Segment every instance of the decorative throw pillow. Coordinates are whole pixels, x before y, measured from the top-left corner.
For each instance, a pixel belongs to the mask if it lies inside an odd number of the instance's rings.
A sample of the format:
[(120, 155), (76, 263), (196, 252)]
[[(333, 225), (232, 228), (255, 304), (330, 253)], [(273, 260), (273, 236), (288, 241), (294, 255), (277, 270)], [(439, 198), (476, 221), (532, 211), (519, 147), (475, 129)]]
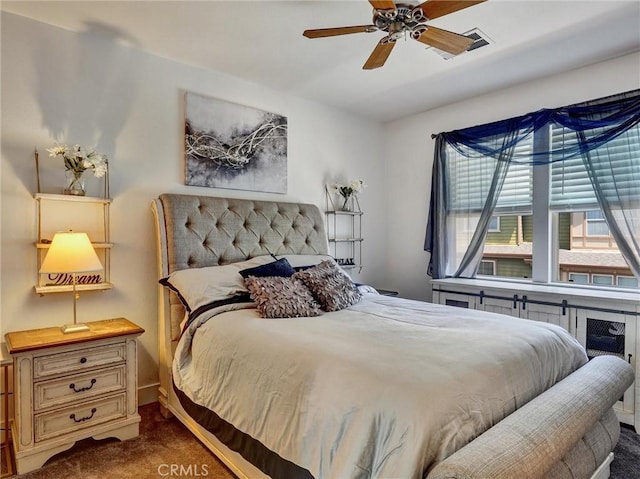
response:
[(292, 276), (295, 272), (294, 268), (291, 265), (286, 258), (282, 258), (275, 261), (259, 266), (242, 270), (241, 269), (240, 273), (244, 279), (250, 276), (261, 277), (288, 277)]
[(360, 301), (362, 297), (360, 293), (349, 277), (345, 274), (335, 262), (331, 261), (324, 261), (317, 266), (305, 270), (296, 272), (292, 277), (303, 282), (320, 304), (325, 311), (337, 311), (343, 309)]
[(314, 254), (286, 254), (284, 255), (277, 255), (282, 258), (287, 259), (290, 264), (294, 269), (296, 271), (304, 270), (317, 265), (324, 261), (333, 259), (330, 255)]
[(283, 277), (260, 277), (250, 276), (244, 280), (247, 288), (261, 316), (267, 318), (282, 318), (319, 316), (321, 312), (320, 307), (310, 292), (303, 283), (293, 278)]
[(273, 258), (267, 255), (262, 255), (243, 261), (220, 266), (216, 266), (179, 270), (172, 273), (167, 277), (159, 280), (160, 284), (176, 292), (187, 311), (191, 312), (202, 306), (218, 300), (229, 298), (248, 291), (239, 272), (245, 269), (273, 262)]

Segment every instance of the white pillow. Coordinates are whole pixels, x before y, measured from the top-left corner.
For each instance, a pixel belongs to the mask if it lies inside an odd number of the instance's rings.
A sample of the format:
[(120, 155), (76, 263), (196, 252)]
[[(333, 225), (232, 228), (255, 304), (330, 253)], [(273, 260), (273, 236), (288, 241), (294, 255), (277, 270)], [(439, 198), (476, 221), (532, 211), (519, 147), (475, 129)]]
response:
[(309, 267), (316, 266), (325, 261), (329, 261), (339, 266), (339, 271), (345, 275), (350, 280), (352, 280), (351, 276), (348, 271), (338, 265), (333, 256), (317, 254), (316, 255), (308, 254), (307, 255), (301, 254), (298, 255), (294, 254), (286, 254), (284, 255), (277, 255), (278, 259), (285, 257), (294, 269), (306, 269), (303, 267)]
[(191, 312), (202, 306), (218, 300), (230, 298), (242, 293), (248, 293), (244, 280), (239, 271), (248, 268), (262, 265), (275, 261), (270, 255), (262, 255), (243, 261), (221, 266), (215, 266), (199, 268), (192, 268), (173, 272), (168, 277), (161, 279), (160, 283), (176, 292), (187, 310)]
[(292, 267), (296, 268), (308, 266), (314, 266), (319, 264), (324, 261), (329, 260), (333, 261), (332, 257), (328, 255), (312, 254), (286, 254), (282, 255), (277, 255), (278, 259), (282, 258), (286, 258)]

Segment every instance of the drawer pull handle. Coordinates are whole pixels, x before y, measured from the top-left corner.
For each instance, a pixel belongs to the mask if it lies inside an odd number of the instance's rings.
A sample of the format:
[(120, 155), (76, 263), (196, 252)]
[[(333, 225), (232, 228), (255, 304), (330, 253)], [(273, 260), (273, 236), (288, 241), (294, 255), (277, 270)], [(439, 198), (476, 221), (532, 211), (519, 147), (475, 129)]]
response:
[(97, 410), (96, 408), (92, 408), (91, 410), (91, 414), (88, 416), (77, 419), (75, 415), (75, 413), (70, 415), (70, 419), (72, 419), (77, 423), (83, 422), (92, 418)]
[(69, 385), (69, 388), (74, 390), (77, 393), (85, 391), (90, 390), (96, 382), (96, 380), (97, 379), (93, 378), (90, 385), (86, 387), (81, 387), (83, 388), (76, 389), (75, 384), (73, 383)]
[(80, 364), (81, 363), (83, 364), (87, 362), (87, 358), (86, 357), (82, 357), (80, 360)]

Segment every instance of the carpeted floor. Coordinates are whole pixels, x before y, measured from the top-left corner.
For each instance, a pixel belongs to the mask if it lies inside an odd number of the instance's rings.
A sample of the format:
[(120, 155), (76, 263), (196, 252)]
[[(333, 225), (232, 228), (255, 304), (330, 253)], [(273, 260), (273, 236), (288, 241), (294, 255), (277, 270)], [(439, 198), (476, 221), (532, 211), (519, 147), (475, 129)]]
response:
[[(91, 439), (79, 442), (73, 448), (58, 455), (48, 461), (43, 468), (20, 476), (12, 476), (16, 479), (141, 479), (206, 477), (208, 479), (234, 479), (233, 474), (221, 463), (189, 432), (175, 419), (166, 420), (160, 413), (158, 402), (140, 407), (140, 413), (142, 418), (139, 437), (125, 442), (114, 440), (95, 441)], [(623, 427), (620, 441), (614, 451), (615, 459), (611, 466), (611, 479), (640, 479), (640, 436), (628, 428)], [(3, 472), (5, 466), (3, 457)]]
[(158, 402), (138, 408), (141, 416), (140, 435), (136, 438), (122, 442), (116, 439), (107, 439), (99, 441), (89, 439), (78, 442), (74, 447), (51, 458), (43, 468), (13, 478), (18, 479), (130, 479), (184, 478), (235, 479), (234, 475), (211, 453), (175, 418), (168, 420), (161, 415)]
[(621, 437), (614, 451), (614, 460), (611, 466), (611, 479), (640, 479), (640, 435), (635, 433), (631, 428), (622, 426), (621, 429)]

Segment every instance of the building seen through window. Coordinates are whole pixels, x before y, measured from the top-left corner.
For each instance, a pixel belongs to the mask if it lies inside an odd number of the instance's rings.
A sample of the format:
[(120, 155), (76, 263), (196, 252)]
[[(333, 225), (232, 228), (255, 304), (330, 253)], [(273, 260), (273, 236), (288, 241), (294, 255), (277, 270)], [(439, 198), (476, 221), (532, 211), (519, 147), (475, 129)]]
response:
[[(638, 283), (618, 249), (600, 210), (557, 213), (553, 220), (557, 259), (556, 281), (578, 284), (638, 288)], [(499, 230), (488, 230), (482, 261), (477, 274), (484, 275), (517, 278), (531, 278), (533, 231), (532, 215), (502, 215), (489, 224), (500, 224)]]

